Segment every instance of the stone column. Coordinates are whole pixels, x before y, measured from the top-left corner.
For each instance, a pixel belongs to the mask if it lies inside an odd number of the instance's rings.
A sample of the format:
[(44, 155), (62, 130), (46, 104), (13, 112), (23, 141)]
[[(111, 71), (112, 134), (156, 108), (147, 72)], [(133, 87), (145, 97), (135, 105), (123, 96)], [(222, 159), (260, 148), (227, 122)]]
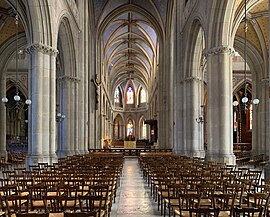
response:
[(56, 144), (57, 146), (56, 139), (56, 57), (58, 53), (55, 49), (50, 58), (51, 69), (50, 70), (50, 132), (49, 139), (50, 137), (49, 146), (49, 156), (51, 160), (51, 164), (52, 163), (56, 162), (57, 158), (56, 153)]
[(187, 91), (185, 95), (186, 98), (185, 103), (186, 108), (185, 109), (186, 113), (185, 118), (186, 125), (185, 138), (187, 144), (185, 153), (189, 156), (193, 157), (197, 157), (204, 158), (205, 154), (203, 144), (203, 120), (199, 117), (203, 118), (203, 112), (202, 114), (203, 109), (202, 94), (202, 90), (201, 83), (203, 82), (201, 78), (195, 77), (190, 77), (192, 78), (185, 79)]
[(212, 160), (229, 164), (236, 164), (234, 153), (233, 155), (233, 117), (232, 94), (232, 56), (234, 52), (233, 48), (226, 46), (220, 46), (210, 49), (207, 53), (208, 62), (207, 67), (207, 114), (208, 140), (206, 158), (208, 160)]
[[(266, 124), (268, 129), (267, 141), (269, 142), (270, 138), (269, 134), (270, 124), (270, 113), (269, 115), (270, 109), (270, 94), (269, 96), (270, 88), (270, 79), (268, 79), (268, 85), (266, 82), (266, 85), (268, 89), (268, 100), (265, 102), (268, 103), (268, 119)], [(270, 166), (269, 163), (265, 169), (265, 179), (269, 179), (270, 177)], [(268, 78), (270, 78), (270, 61), (269, 57), (270, 51), (270, 45), (268, 48)], [(268, 13), (270, 17), (270, 0), (268, 2)], [(270, 22), (268, 22), (268, 35), (270, 35)], [(270, 148), (268, 147), (268, 152), (266, 152), (270, 159)], [(268, 37), (268, 43), (270, 43), (270, 37)], [(269, 144), (267, 144), (268, 145), (269, 147)]]
[(55, 66), (51, 65), (56, 63), (51, 60), (51, 56), (55, 56), (57, 50), (49, 46), (42, 44), (37, 43), (31, 45), (27, 48), (27, 52), (31, 55), (31, 70), (30, 68), (31, 73), (30, 78), (31, 76), (31, 96), (32, 104), (30, 107), (30, 125), (31, 133), (30, 140), (31, 138), (28, 154), (29, 154), (27, 162), (29, 164), (36, 164), (40, 162), (44, 162), (51, 163), (52, 161), (50, 154), (52, 151), (50, 142), (56, 138), (54, 134), (50, 135), (50, 132), (53, 132), (53, 126), (50, 124), (56, 112), (51, 113), (51, 109), (55, 107), (55, 102), (51, 99), (52, 95), (51, 90), (51, 74), (55, 74)]
[[(0, 156), (1, 158), (4, 157), (6, 161), (7, 160), (7, 156), (6, 141), (6, 108), (4, 104), (5, 103), (0, 102), (0, 126), (1, 130), (0, 137)], [(0, 96), (5, 97), (6, 95), (6, 72), (2, 72), (0, 83)]]

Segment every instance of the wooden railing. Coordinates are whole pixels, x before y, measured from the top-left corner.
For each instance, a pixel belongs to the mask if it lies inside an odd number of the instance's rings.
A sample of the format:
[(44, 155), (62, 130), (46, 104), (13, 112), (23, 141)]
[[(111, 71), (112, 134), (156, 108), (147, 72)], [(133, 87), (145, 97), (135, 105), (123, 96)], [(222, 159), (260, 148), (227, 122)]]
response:
[(141, 153), (151, 153), (168, 152), (172, 152), (172, 149), (170, 148), (139, 148), (131, 149), (117, 148), (114, 148), (110, 149), (89, 149), (90, 154), (91, 153), (100, 152), (117, 153), (121, 153), (125, 156), (140, 156)]

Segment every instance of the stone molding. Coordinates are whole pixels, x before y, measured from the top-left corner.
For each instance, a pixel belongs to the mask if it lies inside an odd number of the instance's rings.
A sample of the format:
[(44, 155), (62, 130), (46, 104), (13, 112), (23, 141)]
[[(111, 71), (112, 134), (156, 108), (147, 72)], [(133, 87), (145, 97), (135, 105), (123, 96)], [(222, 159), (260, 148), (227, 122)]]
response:
[(78, 13), (78, 8), (74, 0), (67, 0), (67, 2), (69, 6), (69, 7), (73, 14), (77, 22), (78, 22), (79, 18), (78, 16), (79, 12)]
[(45, 54), (49, 54), (51, 56), (57, 56), (59, 52), (58, 50), (50, 46), (44, 44), (38, 43), (34, 43), (30, 45), (26, 48), (26, 52), (30, 54), (31, 54), (36, 51), (41, 52)]
[(233, 47), (225, 46), (221, 45), (223, 46), (214, 47), (208, 50), (204, 50), (203, 55), (207, 58), (209, 56), (219, 55), (220, 54), (227, 53), (231, 56), (233, 56), (235, 53), (235, 51)]
[[(261, 81), (262, 84), (269, 84), (269, 79), (270, 78), (262, 78)], [(270, 86), (270, 85), (269, 85), (269, 86)]]
[(181, 80), (180, 83), (188, 82), (192, 82), (195, 81), (200, 82), (204, 80), (200, 77), (190, 76), (192, 77), (188, 77)]
[(79, 81), (81, 80), (77, 77), (65, 75), (63, 76), (61, 76), (56, 79), (59, 81), (71, 81), (77, 83), (81, 82)]

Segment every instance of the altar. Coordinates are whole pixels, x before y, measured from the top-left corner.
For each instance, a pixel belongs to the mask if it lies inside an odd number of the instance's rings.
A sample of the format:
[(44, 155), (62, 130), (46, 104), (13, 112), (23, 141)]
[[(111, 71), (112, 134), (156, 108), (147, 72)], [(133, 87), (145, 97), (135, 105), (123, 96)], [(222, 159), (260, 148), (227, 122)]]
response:
[(132, 149), (136, 148), (136, 141), (124, 141), (124, 148), (127, 149)]

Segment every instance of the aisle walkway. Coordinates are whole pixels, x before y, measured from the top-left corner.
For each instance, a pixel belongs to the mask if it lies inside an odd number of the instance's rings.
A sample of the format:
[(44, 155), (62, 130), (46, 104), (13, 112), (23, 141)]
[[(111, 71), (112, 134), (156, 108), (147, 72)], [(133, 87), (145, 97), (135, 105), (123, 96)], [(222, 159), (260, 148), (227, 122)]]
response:
[(136, 158), (126, 157), (124, 163), (123, 172), (120, 183), (121, 183), (117, 193), (116, 203), (114, 203), (112, 208), (111, 217), (160, 217), (160, 211), (157, 210), (157, 204), (152, 198), (150, 194), (150, 189), (145, 181), (142, 176), (138, 163), (138, 159)]

